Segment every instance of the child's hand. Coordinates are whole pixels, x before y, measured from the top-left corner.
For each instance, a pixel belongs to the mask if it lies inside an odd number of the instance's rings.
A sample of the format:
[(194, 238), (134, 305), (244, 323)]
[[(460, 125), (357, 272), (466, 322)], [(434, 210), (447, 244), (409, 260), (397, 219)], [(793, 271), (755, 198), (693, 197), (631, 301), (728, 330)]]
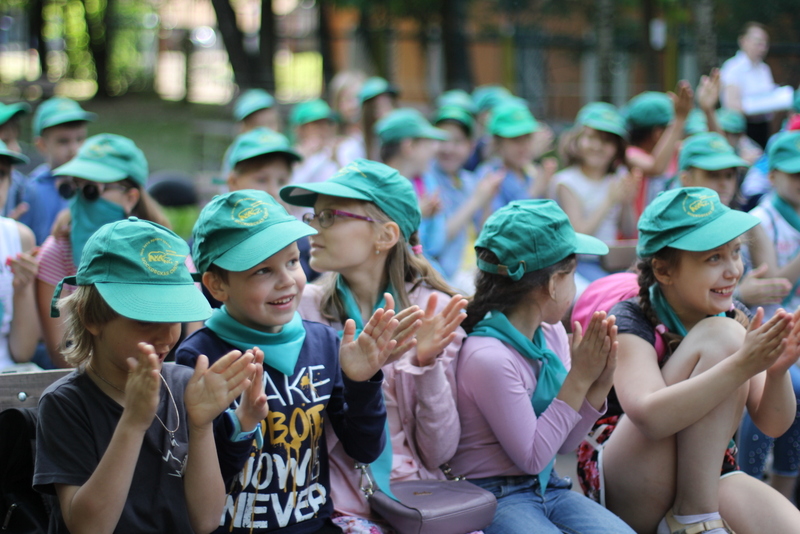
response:
[(494, 198), (499, 191), (506, 174), (505, 169), (499, 169), (499, 170), (487, 173), (477, 184), (475, 188), (475, 193), (477, 197), (487, 204)]
[(800, 308), (792, 315), (793, 327), (786, 339), (783, 352), (778, 358), (767, 370), (767, 375), (782, 376), (800, 359)]
[(689, 113), (692, 109), (694, 104), (694, 95), (690, 85), (687, 81), (681, 79), (676, 88), (676, 93), (669, 92), (668, 94), (673, 101), (676, 119), (685, 120)]
[(575, 322), (571, 349), (572, 363), (571, 372), (576, 374), (580, 381), (588, 386), (596, 382), (606, 369), (614, 344), (611, 335), (612, 330), (616, 339), (616, 330), (614, 324), (614, 319), (606, 319), (606, 312), (600, 311), (594, 313), (584, 336), (580, 323)]
[(769, 368), (774, 364), (787, 348), (788, 344), (787, 336), (789, 336), (793, 328), (793, 316), (780, 308), (769, 321), (763, 324), (764, 310), (759, 307), (749, 326), (742, 348), (736, 354), (747, 372), (749, 378)]
[(15, 291), (22, 289), (31, 285), (35, 279), (38, 272), (38, 260), (36, 256), (39, 250), (38, 246), (27, 252), (18, 253), (15, 257), (11, 256), (6, 259), (6, 263), (14, 274), (13, 285)]
[(609, 193), (611, 199), (614, 204), (627, 204), (632, 203), (638, 193), (641, 182), (643, 178), (643, 173), (641, 169), (637, 168), (633, 168), (629, 172), (618, 178), (614, 179), (611, 185)]
[(390, 356), (397, 343), (392, 337), (399, 324), (394, 317), (394, 311), (390, 309), (386, 310), (380, 308), (375, 311), (359, 336), (355, 340), (355, 323), (352, 319), (348, 319), (345, 324), (339, 356), (342, 370), (352, 381), (367, 381), (378, 372), (386, 362)]
[[(394, 317), (399, 323), (393, 334), (393, 338), (397, 343), (390, 356), (384, 365), (391, 363), (401, 358), (407, 351), (416, 346), (417, 343), (416, 334), (422, 324), (422, 318), (424, 313), (418, 306), (414, 305), (399, 312)], [(386, 304), (384, 310), (394, 310), (394, 300), (390, 293), (386, 293), (385, 298)]]
[(439, 314), (435, 314), (438, 295), (434, 293), (429, 297), (421, 326), (416, 334), (417, 344), (417, 366), (422, 367), (430, 365), (436, 358), (456, 337), (456, 329), (466, 317), (464, 310), (468, 303), (461, 295), (454, 295), (445, 307)]
[(263, 378), (264, 371), (263, 367), (264, 353), (260, 348), (255, 347), (250, 351), (246, 351), (254, 355), (253, 364), (255, 367), (254, 375), (250, 378), (250, 384), (243, 392), (241, 401), (236, 409), (236, 415), (239, 420), (241, 428), (246, 432), (256, 427), (262, 420), (266, 419), (268, 412), (267, 396), (264, 389)]
[(437, 192), (432, 194), (423, 196), (419, 201), (420, 210), (423, 218), (427, 218), (437, 214), (442, 208), (442, 203)]
[(720, 88), (720, 72), (718, 68), (713, 68), (709, 75), (702, 75), (697, 90), (697, 102), (701, 110), (708, 111), (714, 111), (719, 100)]
[(539, 128), (533, 135), (533, 159), (538, 159), (544, 154), (553, 149), (553, 144), (555, 139), (555, 135), (552, 129), (546, 124), (539, 122)]
[(184, 395), (184, 401), (190, 425), (196, 428), (209, 424), (221, 413), (251, 384), (250, 378), (256, 371), (253, 361), (254, 357), (250, 350), (243, 354), (239, 350), (234, 350), (222, 357), (209, 368), (208, 359), (205, 355), (199, 355), (194, 372), (186, 387)]
[(618, 328), (615, 323), (616, 317), (612, 315), (607, 317), (608, 327), (607, 331), (611, 344), (611, 348), (608, 354), (605, 367), (595, 382), (596, 387), (606, 389), (606, 395), (613, 385), (615, 368), (616, 370), (618, 343), (617, 338)]
[(152, 423), (159, 401), (161, 381), (159, 374), (158, 358), (152, 345), (140, 342), (137, 346), (139, 353), (136, 358), (128, 358), (129, 373), (125, 388), (125, 406), (122, 417), (127, 417), (126, 424), (138, 426), (140, 430), (146, 431)]
[(768, 266), (764, 263), (755, 269), (751, 270), (739, 283), (739, 293), (743, 302), (748, 305), (767, 304), (776, 304), (781, 302), (791, 290), (792, 284), (786, 278), (763, 278), (768, 270)]

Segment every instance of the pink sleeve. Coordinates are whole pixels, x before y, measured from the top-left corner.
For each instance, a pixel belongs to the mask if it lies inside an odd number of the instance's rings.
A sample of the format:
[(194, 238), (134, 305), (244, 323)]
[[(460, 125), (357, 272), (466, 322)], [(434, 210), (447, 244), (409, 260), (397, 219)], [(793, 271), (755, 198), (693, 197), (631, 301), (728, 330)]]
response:
[(39, 267), (37, 275), (37, 279), (41, 280), (46, 283), (56, 286), (64, 277), (70, 276), (75, 274), (76, 270), (71, 257), (72, 253), (69, 238), (56, 238), (52, 236), (48, 236), (42, 245), (38, 254)]

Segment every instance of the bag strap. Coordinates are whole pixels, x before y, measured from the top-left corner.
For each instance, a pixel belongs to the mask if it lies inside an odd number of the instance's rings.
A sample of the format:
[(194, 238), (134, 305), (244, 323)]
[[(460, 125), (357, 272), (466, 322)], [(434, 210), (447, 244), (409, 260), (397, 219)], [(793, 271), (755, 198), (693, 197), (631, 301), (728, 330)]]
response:
[(373, 495), (377, 487), (373, 479), (369, 465), (361, 462), (355, 462), (354, 467), (360, 471), (359, 484), (359, 488), (367, 500)]

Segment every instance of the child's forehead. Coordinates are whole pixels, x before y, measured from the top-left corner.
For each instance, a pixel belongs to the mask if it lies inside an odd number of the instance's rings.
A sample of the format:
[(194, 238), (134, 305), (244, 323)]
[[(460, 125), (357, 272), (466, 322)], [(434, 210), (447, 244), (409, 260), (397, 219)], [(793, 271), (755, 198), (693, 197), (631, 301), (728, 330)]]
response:
[(74, 121), (51, 126), (44, 129), (41, 133), (42, 137), (47, 138), (76, 133), (88, 132), (88, 121)]
[(233, 170), (241, 177), (282, 173), (291, 173), (291, 163), (289, 157), (282, 153), (277, 153), (266, 154), (243, 160), (236, 163)]

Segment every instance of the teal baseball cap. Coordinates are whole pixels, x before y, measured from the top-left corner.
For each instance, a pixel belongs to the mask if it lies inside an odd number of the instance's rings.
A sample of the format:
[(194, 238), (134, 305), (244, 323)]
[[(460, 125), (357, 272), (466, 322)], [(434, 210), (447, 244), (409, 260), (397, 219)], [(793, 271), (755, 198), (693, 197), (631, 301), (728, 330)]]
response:
[(690, 111), (686, 119), (684, 126), (684, 135), (689, 136), (709, 131), (708, 130), (707, 117), (702, 110), (695, 108)]
[(382, 144), (399, 141), (410, 138), (414, 139), (425, 138), (423, 139), (446, 140), (448, 136), (447, 132), (432, 126), (424, 116), (418, 111), (412, 108), (399, 108), (392, 111), (385, 116), (376, 123), (374, 128)]
[(29, 158), (23, 154), (15, 152), (10, 150), (4, 142), (0, 139), (0, 157), (6, 157), (10, 160), (12, 165), (21, 164), (25, 164), (29, 163)]
[(497, 256), (500, 264), (493, 264), (478, 258), (477, 265), (481, 271), (507, 276), (516, 282), (526, 273), (535, 271), (551, 266), (573, 254), (606, 255), (609, 251), (608, 246), (600, 240), (591, 236), (575, 232), (567, 216), (554, 200), (527, 200), (513, 201), (491, 215), (486, 221), (475, 244), (476, 249), (481, 248), (488, 249)]
[(437, 108), (457, 108), (461, 109), (469, 114), (473, 115), (477, 113), (477, 107), (471, 95), (465, 91), (460, 89), (454, 89), (443, 93), (436, 99), (435, 103)]
[(769, 170), (778, 170), (789, 174), (800, 173), (800, 131), (786, 131), (775, 135), (768, 144), (767, 152), (768, 158), (768, 166)]
[(593, 102), (584, 106), (578, 113), (576, 119), (576, 123), (596, 130), (611, 133), (627, 140), (628, 134), (624, 119), (615, 106), (611, 104), (603, 102)]
[(488, 126), (488, 130), (490, 134), (505, 138), (513, 138), (532, 133), (539, 129), (538, 123), (526, 105), (519, 101), (510, 99), (502, 101), (491, 110)]
[(736, 134), (745, 133), (747, 126), (746, 118), (741, 112), (728, 108), (719, 108), (715, 113), (717, 121), (721, 129), (725, 132)]
[(51, 317), (59, 317), (59, 312), (56, 306), (63, 284), (83, 286), (93, 285), (111, 308), (120, 315), (133, 320), (151, 322), (185, 322), (202, 321), (211, 316), (211, 309), (206, 299), (195, 284), (185, 262), (190, 252), (187, 243), (171, 230), (152, 222), (131, 217), (102, 226), (94, 233), (85, 245), (76, 275), (62, 280), (56, 288), (51, 307)]
[(53, 171), (53, 176), (71, 176), (101, 183), (110, 183), (129, 178), (142, 187), (146, 184), (148, 176), (148, 163), (143, 153), (131, 139), (115, 134), (100, 134), (87, 138), (73, 159)]
[(31, 109), (30, 105), (21, 101), (20, 103), (6, 104), (0, 103), (0, 125), (3, 125), (15, 116), (19, 114), (26, 114), (30, 113)]
[(703, 132), (688, 137), (684, 142), (680, 151), (679, 160), (679, 170), (683, 171), (692, 167), (710, 171), (740, 167), (748, 167), (749, 165), (746, 161), (738, 156), (733, 148), (721, 134), (714, 132)]
[(41, 103), (35, 111), (33, 119), (33, 130), (34, 136), (40, 136), (44, 129), (67, 123), (84, 121), (89, 122), (96, 120), (97, 116), (95, 113), (88, 112), (82, 109), (78, 103), (72, 99), (60, 97), (53, 97)]
[(506, 89), (504, 87), (491, 85), (487, 85), (485, 86), (481, 86), (475, 89), (472, 94), (472, 98), (479, 113), (490, 110), (500, 103), (503, 100), (513, 95)]
[(335, 115), (328, 104), (324, 100), (318, 99), (297, 103), (292, 110), (290, 120), (293, 125), (297, 126), (321, 120), (335, 121)]
[(235, 102), (233, 110), (233, 116), (236, 121), (240, 121), (259, 110), (272, 108), (275, 104), (275, 98), (267, 92), (261, 89), (250, 89), (243, 92)]
[(397, 223), (406, 241), (419, 228), (421, 215), (416, 195), (410, 181), (394, 169), (384, 164), (364, 159), (358, 159), (341, 169), (332, 177), (325, 182), (286, 186), (281, 189), (280, 196), (287, 204), (313, 208), (318, 196), (323, 195), (360, 200), (374, 203), (379, 208), (393, 221)]
[(227, 175), (239, 162), (259, 156), (270, 154), (283, 154), (292, 162), (302, 160), (301, 156), (293, 149), (286, 136), (264, 127), (259, 127), (237, 136), (226, 153), (223, 168), (223, 174)]
[(470, 136), (474, 127), (474, 120), (472, 115), (462, 108), (451, 106), (446, 106), (439, 109), (434, 116), (433, 124), (437, 126), (444, 121), (454, 121), (462, 125), (467, 131)]
[(630, 100), (625, 109), (625, 115), (628, 123), (629, 129), (640, 128), (648, 128), (658, 126), (664, 126), (670, 123), (674, 118), (674, 105), (671, 99), (666, 93), (652, 91), (648, 91), (639, 94)]
[(714, 190), (700, 187), (687, 187), (662, 192), (649, 204), (642, 214), (638, 223), (639, 237), (637, 248), (637, 253), (640, 258), (652, 257), (657, 252), (666, 247), (690, 251), (705, 251), (714, 249), (732, 240), (748, 231), (761, 222), (758, 218), (747, 213), (731, 209), (723, 204)]
[(387, 93), (397, 97), (400, 92), (398, 87), (390, 83), (386, 79), (379, 77), (371, 77), (365, 81), (360, 90), (358, 96), (359, 100), (362, 105), (369, 100), (383, 94)]
[(240, 272), (252, 268), (299, 239), (318, 232), (288, 213), (285, 208), (266, 192), (255, 190), (241, 190), (214, 197), (202, 210), (192, 232), (193, 244), (193, 259), (200, 273), (207, 272), (212, 264), (229, 271)]

